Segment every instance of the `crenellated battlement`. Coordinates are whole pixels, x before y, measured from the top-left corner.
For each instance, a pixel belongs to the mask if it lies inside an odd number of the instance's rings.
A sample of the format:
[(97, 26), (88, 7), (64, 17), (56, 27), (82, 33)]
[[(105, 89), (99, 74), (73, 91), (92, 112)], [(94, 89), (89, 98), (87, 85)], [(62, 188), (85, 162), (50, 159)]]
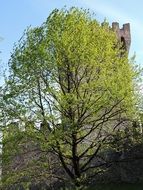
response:
[(131, 42), (131, 38), (130, 29), (130, 25), (129, 23), (123, 24), (123, 26), (120, 30), (119, 24), (118, 22), (114, 22), (113, 21), (112, 26), (113, 31), (115, 31), (117, 35), (117, 37), (122, 43), (123, 41), (123, 46), (128, 53), (130, 48)]

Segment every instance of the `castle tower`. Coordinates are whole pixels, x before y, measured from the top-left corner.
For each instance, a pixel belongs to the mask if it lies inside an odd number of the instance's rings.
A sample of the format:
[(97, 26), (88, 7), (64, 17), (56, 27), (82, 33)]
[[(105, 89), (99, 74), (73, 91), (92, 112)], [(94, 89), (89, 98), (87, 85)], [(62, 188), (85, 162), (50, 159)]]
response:
[(123, 48), (125, 48), (125, 49), (129, 54), (129, 51), (131, 43), (131, 38), (130, 29), (130, 25), (129, 23), (123, 24), (123, 26), (120, 30), (119, 25), (119, 23), (118, 22), (114, 22), (113, 21), (112, 26), (113, 31), (115, 31), (117, 35), (117, 37), (119, 40), (120, 41), (123, 43)]

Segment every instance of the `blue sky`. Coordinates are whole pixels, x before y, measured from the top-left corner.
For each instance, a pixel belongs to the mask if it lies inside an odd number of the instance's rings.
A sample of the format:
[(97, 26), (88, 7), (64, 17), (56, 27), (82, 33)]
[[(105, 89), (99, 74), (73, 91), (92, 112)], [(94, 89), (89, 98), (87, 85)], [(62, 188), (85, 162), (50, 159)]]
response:
[(120, 27), (122, 27), (122, 24), (130, 22), (131, 26), (132, 43), (131, 46), (130, 55), (133, 55), (136, 51), (136, 62), (143, 65), (143, 57), (142, 59), (143, 51), (143, 1), (141, 0), (99, 0), (22, 0), (3, 0), (1, 1), (0, 18), (0, 36), (4, 39), (0, 43), (0, 52), (1, 50), (0, 58), (2, 61), (1, 63), (6, 66), (9, 58), (10, 58), (10, 53), (12, 50), (14, 43), (18, 41), (22, 35), (23, 31), (29, 26), (38, 26), (42, 24), (46, 19), (51, 11), (55, 8), (61, 8), (65, 6), (69, 7), (74, 6), (79, 7), (88, 8), (92, 11), (95, 12), (97, 20), (101, 22), (106, 18), (110, 25), (114, 21), (120, 22)]

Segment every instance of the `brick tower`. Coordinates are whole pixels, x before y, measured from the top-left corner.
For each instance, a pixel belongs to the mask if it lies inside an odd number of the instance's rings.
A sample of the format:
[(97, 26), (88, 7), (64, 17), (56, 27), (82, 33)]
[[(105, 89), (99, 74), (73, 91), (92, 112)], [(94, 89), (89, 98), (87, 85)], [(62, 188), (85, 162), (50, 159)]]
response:
[(112, 26), (113, 31), (115, 31), (117, 35), (117, 37), (119, 40), (120, 41), (123, 43), (123, 48), (125, 48), (125, 49), (129, 54), (129, 51), (131, 43), (131, 38), (130, 29), (130, 25), (129, 23), (123, 24), (123, 26), (120, 30), (119, 25), (119, 23), (118, 22), (114, 22), (113, 21)]

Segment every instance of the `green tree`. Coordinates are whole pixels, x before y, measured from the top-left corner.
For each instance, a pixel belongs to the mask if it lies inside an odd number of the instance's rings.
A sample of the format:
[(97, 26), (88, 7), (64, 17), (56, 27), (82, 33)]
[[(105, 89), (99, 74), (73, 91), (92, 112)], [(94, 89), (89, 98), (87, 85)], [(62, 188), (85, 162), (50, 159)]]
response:
[(6, 82), (3, 100), (3, 111), (6, 124), (13, 121), (18, 121), (24, 129), (24, 124), (29, 120), (35, 123), (35, 128), (39, 130), (38, 123), (41, 123), (41, 128), (38, 133), (41, 140), (43, 150), (51, 151), (56, 155), (72, 184), (80, 187), (88, 182), (99, 173), (103, 171), (102, 167), (107, 164), (108, 160), (103, 152), (108, 149), (114, 141), (114, 137), (117, 131), (122, 131), (126, 126), (124, 122), (134, 117), (136, 100), (134, 87), (137, 74), (133, 67), (132, 63), (128, 60), (126, 52), (121, 48), (122, 44), (119, 43), (114, 32), (110, 29), (109, 25), (105, 21), (101, 26), (88, 11), (72, 8), (69, 10), (54, 10), (42, 26), (27, 30), (14, 49), (9, 62), (10, 74)]

